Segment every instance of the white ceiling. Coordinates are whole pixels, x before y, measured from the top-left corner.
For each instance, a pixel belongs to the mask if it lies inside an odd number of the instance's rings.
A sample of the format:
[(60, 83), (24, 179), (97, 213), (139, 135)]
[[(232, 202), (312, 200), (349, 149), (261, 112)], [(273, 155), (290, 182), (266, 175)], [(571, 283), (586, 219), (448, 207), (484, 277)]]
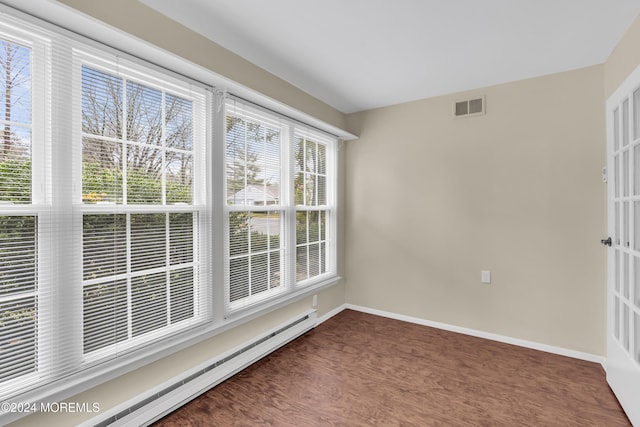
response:
[(603, 63), (640, 11), (640, 0), (268, 0), (140, 0), (143, 2), (341, 111), (348, 113), (553, 73)]

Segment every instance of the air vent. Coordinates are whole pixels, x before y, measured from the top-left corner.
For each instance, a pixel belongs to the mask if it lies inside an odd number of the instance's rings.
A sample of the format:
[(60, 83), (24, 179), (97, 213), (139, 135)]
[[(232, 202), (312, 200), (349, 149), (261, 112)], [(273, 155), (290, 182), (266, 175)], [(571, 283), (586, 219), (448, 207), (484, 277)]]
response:
[(456, 102), (454, 106), (454, 117), (467, 117), (472, 116), (481, 115), (485, 114), (485, 98), (483, 97), (478, 98)]

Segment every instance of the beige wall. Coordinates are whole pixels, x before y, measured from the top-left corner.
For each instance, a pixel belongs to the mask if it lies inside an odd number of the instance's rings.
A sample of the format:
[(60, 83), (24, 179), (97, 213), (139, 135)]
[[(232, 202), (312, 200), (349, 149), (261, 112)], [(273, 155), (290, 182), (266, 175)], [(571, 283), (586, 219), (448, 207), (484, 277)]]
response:
[[(605, 233), (604, 186), (600, 172), (605, 163), (605, 131), (602, 65), (589, 68), (348, 115), (349, 128), (361, 138), (346, 145), (346, 252), (347, 302), (354, 304), (599, 355), (605, 353), (605, 251), (598, 242)], [(454, 120), (452, 116), (453, 101), (486, 94), (487, 115)], [(480, 270), (492, 270), (492, 285), (480, 284)]]
[(604, 78), (605, 84), (605, 98), (608, 98), (617, 88), (636, 68), (640, 63), (640, 16), (638, 16), (632, 25), (627, 31), (623, 38), (612, 53), (605, 64)]

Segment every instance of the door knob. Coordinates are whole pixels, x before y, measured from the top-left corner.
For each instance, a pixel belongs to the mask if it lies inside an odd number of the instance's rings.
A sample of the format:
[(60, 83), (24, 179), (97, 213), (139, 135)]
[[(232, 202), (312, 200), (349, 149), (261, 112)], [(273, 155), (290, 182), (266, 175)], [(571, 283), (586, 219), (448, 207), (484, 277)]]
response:
[(612, 241), (611, 237), (609, 237), (606, 239), (601, 240), (601, 243), (604, 245), (611, 247), (612, 245)]

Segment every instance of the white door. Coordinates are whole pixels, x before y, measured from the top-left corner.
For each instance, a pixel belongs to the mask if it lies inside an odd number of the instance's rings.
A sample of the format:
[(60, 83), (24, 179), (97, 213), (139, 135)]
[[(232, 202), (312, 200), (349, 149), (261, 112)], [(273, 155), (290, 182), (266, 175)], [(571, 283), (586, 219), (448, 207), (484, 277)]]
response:
[(607, 359), (607, 380), (634, 426), (640, 426), (640, 68), (639, 66), (607, 101), (608, 205), (608, 228), (611, 241), (602, 241), (610, 246), (608, 257), (608, 294)]

